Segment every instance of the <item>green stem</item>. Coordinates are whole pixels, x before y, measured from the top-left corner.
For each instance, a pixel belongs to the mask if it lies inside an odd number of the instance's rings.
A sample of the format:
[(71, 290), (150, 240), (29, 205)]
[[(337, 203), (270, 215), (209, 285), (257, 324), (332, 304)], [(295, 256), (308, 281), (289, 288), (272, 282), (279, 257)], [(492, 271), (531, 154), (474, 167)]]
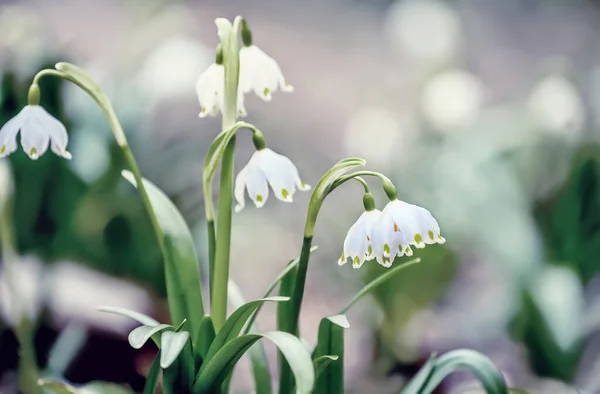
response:
[[(26, 315), (14, 316), (15, 325), (14, 330), (19, 346), (18, 388), (25, 394), (38, 394), (42, 391), (37, 384), (38, 376), (37, 360), (33, 343), (34, 335), (34, 326), (32, 321)], [(14, 234), (11, 220), (12, 216), (12, 197), (9, 196), (4, 206), (0, 206), (0, 237), (2, 249), (2, 260), (5, 266), (6, 274), (9, 279), (7, 283), (9, 287), (8, 289), (15, 304), (24, 301), (19, 298), (15, 287), (14, 274), (17, 269), (18, 271)], [(21, 308), (15, 308), (15, 311), (21, 312)]]
[[(215, 225), (214, 220), (207, 220), (208, 242), (209, 271), (209, 288), (211, 292), (214, 286), (214, 270), (215, 254), (216, 240)], [(212, 300), (212, 292), (210, 296)]]
[[(217, 227), (213, 283), (211, 303), (211, 312), (215, 329), (217, 333), (226, 320), (227, 308), (232, 218), (233, 204), (233, 183), (235, 140), (235, 134), (230, 140), (223, 154), (221, 166), (221, 172), (217, 213)], [(239, 75), (239, 53), (238, 36), (242, 18), (237, 16), (232, 27), (227, 27), (228, 31), (220, 31), (221, 43), (223, 49), (224, 63), (224, 106), (222, 110), (222, 131), (228, 130), (235, 124), (237, 117), (237, 102)], [(226, 25), (219, 26), (220, 30)]]

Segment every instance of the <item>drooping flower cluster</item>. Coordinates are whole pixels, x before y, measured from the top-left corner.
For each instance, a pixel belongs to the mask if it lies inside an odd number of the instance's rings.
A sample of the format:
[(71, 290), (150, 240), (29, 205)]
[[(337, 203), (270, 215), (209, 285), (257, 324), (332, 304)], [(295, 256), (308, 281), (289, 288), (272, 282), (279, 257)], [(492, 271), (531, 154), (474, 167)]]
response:
[(339, 266), (345, 264), (349, 257), (354, 268), (360, 268), (365, 261), (375, 259), (384, 267), (390, 267), (396, 257), (409, 256), (413, 253), (411, 247), (424, 248), (426, 244), (445, 243), (445, 239), (441, 236), (439, 224), (428, 210), (419, 206), (396, 200), (390, 201), (382, 212), (376, 209), (364, 212), (349, 230), (346, 237), (342, 254), (338, 262)]
[(49, 146), (55, 154), (66, 159), (71, 159), (71, 154), (67, 151), (68, 135), (65, 126), (58, 120), (51, 115), (42, 107), (38, 105), (27, 105), (14, 117), (7, 122), (0, 130), (0, 159), (15, 152), (17, 148), (17, 136), (20, 131), (21, 137), (21, 144), (25, 152), (32, 160), (36, 160), (46, 152)]
[[(244, 95), (252, 91), (265, 101), (271, 101), (272, 93), (280, 89), (286, 92), (294, 91), (292, 85), (287, 83), (277, 62), (256, 46), (249, 42), (239, 51), (240, 63), (237, 110), (237, 116), (247, 116), (244, 104)], [(222, 63), (222, 59), (218, 59), (205, 70), (199, 78), (196, 84), (196, 89), (201, 109), (199, 117), (216, 116), (223, 108), (224, 84), (224, 67)]]
[(278, 199), (285, 202), (292, 202), (294, 194), (296, 190), (306, 191), (312, 188), (301, 180), (297, 168), (290, 159), (267, 148), (263, 148), (255, 152), (245, 167), (241, 170), (236, 179), (234, 193), (237, 201), (236, 212), (240, 212), (245, 206), (245, 202), (244, 193), (246, 188), (250, 197), (255, 204), (257, 208), (261, 208), (267, 200), (269, 193), (269, 184)]

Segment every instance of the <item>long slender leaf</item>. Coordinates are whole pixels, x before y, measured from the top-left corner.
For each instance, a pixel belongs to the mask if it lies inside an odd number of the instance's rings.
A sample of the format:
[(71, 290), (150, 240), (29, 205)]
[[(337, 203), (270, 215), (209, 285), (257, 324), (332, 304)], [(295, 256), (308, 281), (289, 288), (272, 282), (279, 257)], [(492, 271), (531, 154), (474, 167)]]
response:
[(206, 357), (206, 356), (211, 345), (214, 340), (216, 335), (212, 319), (210, 315), (205, 315), (202, 319), (200, 323), (200, 327), (195, 337), (194, 341), (194, 357), (196, 361), (198, 367)]
[(337, 315), (322, 319), (319, 326), (318, 341), (313, 357), (316, 360), (323, 356), (337, 356), (338, 360), (334, 363), (331, 363), (325, 370), (320, 373), (315, 385), (314, 393), (319, 394), (343, 394), (344, 390), (344, 375), (343, 371), (344, 365), (344, 330), (350, 326), (345, 315)]
[[(268, 361), (264, 347), (260, 341), (250, 347), (249, 351), (249, 355), (254, 381), (254, 390), (255, 394), (273, 394), (273, 389)], [(232, 281), (229, 282), (229, 295), (230, 303), (237, 309), (246, 303), (246, 302), (238, 286)], [(253, 313), (249, 319), (244, 330), (244, 334), (250, 332), (257, 333), (254, 320), (263, 304), (261, 304)], [(227, 389), (228, 381), (226, 381), (222, 388)], [(267, 291), (266, 298), (270, 295), (270, 291)]]
[(155, 394), (161, 369), (160, 368), (160, 364), (161, 352), (160, 349), (154, 359), (148, 374), (144, 388), (143, 394)]
[(249, 317), (256, 309), (259, 305), (265, 302), (281, 302), (290, 300), (286, 297), (267, 297), (269, 298), (260, 299), (249, 302), (236, 309), (226, 321), (223, 326), (219, 331), (209, 349), (205, 360), (210, 360), (217, 352), (221, 348), (228, 342), (238, 336)]
[(460, 349), (449, 352), (438, 358), (434, 356), (430, 360), (426, 365), (427, 370), (426, 379), (422, 379), (425, 374), (418, 373), (412, 381), (400, 391), (401, 394), (428, 394), (432, 393), (445, 377), (451, 373), (461, 369), (466, 369), (473, 373), (478, 379), (488, 394), (508, 394), (508, 390), (503, 376), (490, 360), (482, 354), (472, 350), (464, 349)]
[(344, 314), (361, 298), (369, 293), (399, 272), (404, 269), (415, 264), (420, 262), (422, 260), (420, 258), (416, 258), (407, 262), (397, 266), (387, 271), (370, 282), (361, 289), (350, 301), (340, 312), (340, 314)]
[(339, 360), (339, 356), (335, 355), (323, 355), (325, 356), (320, 356), (314, 360), (313, 365), (314, 363), (315, 375), (315, 379), (319, 379), (318, 378), (332, 362)]
[[(151, 338), (161, 332), (167, 330), (174, 330), (173, 326), (165, 324), (160, 324), (155, 326), (149, 326), (143, 325), (138, 327), (131, 331), (128, 337), (129, 345), (136, 349), (141, 349), (147, 341), (147, 340)], [(155, 341), (160, 347), (160, 342), (158, 338), (156, 338)]]
[(50, 379), (38, 379), (38, 385), (44, 389), (56, 394), (133, 394), (133, 391), (123, 386), (114, 383), (97, 381), (91, 382), (84, 385), (76, 386), (65, 381)]
[(298, 384), (296, 394), (309, 394), (314, 384), (314, 370), (310, 355), (299, 339), (288, 333), (275, 331), (258, 334), (247, 334), (236, 338), (228, 342), (206, 363), (201, 368), (193, 388), (193, 392), (198, 394), (208, 392), (217, 388), (229, 374), (235, 365), (246, 351), (261, 338), (270, 339), (284, 355), (291, 369)]
[[(200, 321), (204, 314), (200, 277), (194, 244), (190, 230), (180, 212), (164, 192), (148, 180), (144, 179), (144, 185), (147, 190), (154, 211), (165, 235), (164, 243), (165, 253), (165, 276), (170, 313), (172, 322), (178, 322), (188, 318), (191, 332), (198, 332)], [(128, 171), (123, 171), (122, 176), (133, 185), (137, 185), (132, 173)]]
[(179, 332), (164, 331), (161, 336), (162, 340), (161, 356), (160, 363), (161, 368), (165, 369), (169, 367), (175, 360), (178, 357), (189, 338), (189, 332), (185, 331)]
[(99, 311), (109, 313), (116, 314), (122, 316), (127, 317), (136, 321), (143, 325), (151, 326), (155, 326), (160, 324), (158, 321), (148, 316), (138, 312), (129, 310), (124, 308), (104, 306), (98, 308)]

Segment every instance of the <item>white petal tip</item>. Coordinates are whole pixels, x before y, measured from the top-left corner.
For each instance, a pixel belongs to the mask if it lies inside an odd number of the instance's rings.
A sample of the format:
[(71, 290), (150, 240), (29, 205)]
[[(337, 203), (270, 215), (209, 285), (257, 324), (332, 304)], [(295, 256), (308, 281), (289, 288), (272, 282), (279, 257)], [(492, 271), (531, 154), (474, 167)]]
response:
[(72, 158), (72, 156), (70, 152), (66, 151), (65, 150), (62, 154), (62, 156), (64, 159), (71, 160)]
[(283, 83), (281, 87), (281, 90), (285, 92), (292, 92), (294, 91), (294, 87), (291, 85), (287, 83)]
[(345, 259), (343, 260), (339, 259), (338, 262), (338, 266), (344, 266), (342, 265), (346, 264), (346, 260)]
[(244, 205), (239, 204), (235, 207), (234, 211), (237, 213), (241, 212), (244, 208)]
[(311, 190), (312, 187), (309, 185), (302, 182), (301, 182), (298, 188), (301, 191), (307, 191)]

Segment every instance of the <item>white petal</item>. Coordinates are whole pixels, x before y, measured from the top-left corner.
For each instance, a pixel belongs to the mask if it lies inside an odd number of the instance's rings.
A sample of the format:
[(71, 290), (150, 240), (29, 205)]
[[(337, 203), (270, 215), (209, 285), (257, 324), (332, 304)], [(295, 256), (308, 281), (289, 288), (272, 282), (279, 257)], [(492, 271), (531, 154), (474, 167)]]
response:
[(246, 186), (250, 197), (254, 202), (257, 208), (261, 208), (267, 200), (269, 192), (267, 181), (264, 174), (257, 165), (253, 165), (252, 167), (248, 169), (247, 176)]
[(32, 160), (36, 160), (44, 154), (48, 148), (50, 140), (50, 135), (48, 130), (40, 120), (39, 114), (32, 112), (25, 121), (21, 129), (21, 144), (25, 152)]
[(269, 147), (256, 152), (253, 157), (257, 157), (258, 164), (274, 192), (276, 197), (281, 200), (287, 202), (292, 202), (294, 193), (296, 189), (297, 169), (290, 159), (273, 151)]
[(213, 63), (203, 72), (197, 81), (196, 86), (196, 91), (201, 109), (199, 116), (204, 117), (208, 115), (214, 116), (218, 113), (219, 105), (219, 92), (222, 94), (224, 87), (224, 66)]
[(235, 208), (235, 212), (240, 212), (245, 206), (245, 198), (244, 193), (246, 186), (247, 179), (248, 165), (246, 165), (238, 174), (235, 181), (234, 193), (235, 199), (236, 197), (237, 204)]
[(14, 152), (17, 148), (17, 135), (31, 111), (32, 106), (26, 106), (15, 116), (8, 121), (0, 130), (0, 158), (4, 157)]
[(445, 239), (440, 234), (440, 229), (438, 223), (428, 210), (422, 207), (404, 202), (404, 201), (395, 200), (388, 204), (391, 216), (393, 216), (396, 228), (407, 237), (405, 243), (409, 243), (419, 248), (424, 248), (426, 244), (440, 243), (444, 243)]
[(67, 151), (68, 135), (65, 126), (57, 119), (51, 115), (42, 107), (38, 107), (39, 109), (35, 113), (39, 120), (39, 121), (50, 136), (51, 148), (54, 153), (59, 156), (67, 159), (71, 159), (71, 154)]
[(256, 46), (252, 45), (244, 48), (240, 51), (240, 86), (244, 92), (248, 92), (252, 90), (265, 101), (270, 101), (272, 97), (271, 95), (279, 86), (284, 91), (292, 91), (293, 87), (286, 82), (279, 66), (277, 62)]

